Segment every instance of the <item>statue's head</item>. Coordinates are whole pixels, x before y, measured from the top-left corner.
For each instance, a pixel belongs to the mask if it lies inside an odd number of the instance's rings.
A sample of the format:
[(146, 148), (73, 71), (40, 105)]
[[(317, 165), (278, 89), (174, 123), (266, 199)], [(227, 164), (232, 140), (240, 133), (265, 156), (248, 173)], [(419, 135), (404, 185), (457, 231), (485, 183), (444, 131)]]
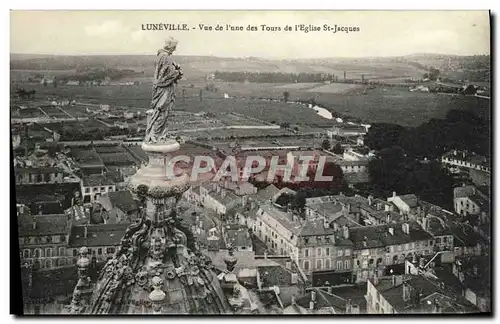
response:
[(173, 53), (176, 49), (178, 42), (178, 41), (171, 37), (168, 37), (170, 38), (165, 41), (164, 50), (170, 53)]

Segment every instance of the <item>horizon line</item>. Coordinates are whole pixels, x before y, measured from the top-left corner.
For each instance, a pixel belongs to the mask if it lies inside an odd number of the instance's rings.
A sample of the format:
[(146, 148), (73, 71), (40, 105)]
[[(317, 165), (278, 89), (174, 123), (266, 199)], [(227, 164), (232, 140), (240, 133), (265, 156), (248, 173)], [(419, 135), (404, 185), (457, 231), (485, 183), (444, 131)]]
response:
[[(490, 56), (490, 53), (474, 54), (449, 54), (425, 52), (420, 53), (412, 53), (400, 55), (391, 55), (383, 56), (385, 55), (373, 56), (339, 56), (317, 57), (291, 58), (253, 56), (222, 56), (206, 54), (178, 54), (173, 56), (211, 57), (218, 58), (242, 59), (246, 59), (250, 58), (268, 60), (286, 60), (295, 61), (299, 60), (330, 59), (359, 59), (382, 58), (399, 58), (413, 56), (426, 56), (424, 55), (443, 56), (470, 57), (477, 56)], [(58, 54), (50, 53), (18, 53), (11, 53), (8, 55), (28, 55), (51, 56), (72, 56), (76, 57), (83, 56), (153, 56), (156, 54), (138, 53), (131, 54), (123, 53), (82, 53), (74, 54), (62, 53)]]

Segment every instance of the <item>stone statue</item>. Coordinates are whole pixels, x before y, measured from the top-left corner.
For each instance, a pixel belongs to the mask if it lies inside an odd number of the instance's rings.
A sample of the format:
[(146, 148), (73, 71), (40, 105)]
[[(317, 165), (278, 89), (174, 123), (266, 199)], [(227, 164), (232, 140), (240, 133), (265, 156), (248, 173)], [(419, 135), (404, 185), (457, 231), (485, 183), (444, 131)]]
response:
[(179, 65), (173, 61), (171, 55), (176, 49), (178, 42), (172, 38), (165, 42), (164, 47), (158, 51), (155, 63), (154, 81), (153, 83), (151, 109), (148, 112), (148, 119), (145, 138), (145, 143), (165, 143), (169, 138), (167, 131), (167, 121), (170, 113), (174, 106), (175, 100), (175, 87), (177, 83), (182, 77), (183, 73)]

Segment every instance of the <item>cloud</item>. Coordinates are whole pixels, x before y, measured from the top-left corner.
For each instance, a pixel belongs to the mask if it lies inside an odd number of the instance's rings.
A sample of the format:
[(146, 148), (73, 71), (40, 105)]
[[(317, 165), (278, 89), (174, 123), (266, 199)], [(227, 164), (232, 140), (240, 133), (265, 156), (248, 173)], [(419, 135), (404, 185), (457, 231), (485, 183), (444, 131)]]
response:
[(95, 25), (89, 25), (85, 27), (85, 31), (88, 36), (111, 37), (123, 32), (124, 30), (125, 29), (129, 29), (125, 27), (118, 21), (107, 21), (103, 23)]

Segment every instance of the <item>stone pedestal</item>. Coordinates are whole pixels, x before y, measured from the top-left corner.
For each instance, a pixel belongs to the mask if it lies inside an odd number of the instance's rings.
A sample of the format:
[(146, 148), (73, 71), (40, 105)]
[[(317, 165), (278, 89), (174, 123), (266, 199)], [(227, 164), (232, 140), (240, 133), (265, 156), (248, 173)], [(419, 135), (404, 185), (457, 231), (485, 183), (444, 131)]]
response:
[(189, 175), (179, 172), (175, 175), (175, 168), (167, 169), (170, 159), (175, 156), (175, 152), (181, 147), (178, 142), (174, 140), (170, 140), (166, 142), (154, 144), (143, 143), (142, 148), (148, 156), (149, 161), (147, 165), (140, 168), (131, 178), (128, 185), (130, 190), (138, 196), (143, 195), (146, 199), (146, 212), (149, 218), (153, 221), (159, 221), (170, 214), (175, 207), (178, 200), (189, 187)]

